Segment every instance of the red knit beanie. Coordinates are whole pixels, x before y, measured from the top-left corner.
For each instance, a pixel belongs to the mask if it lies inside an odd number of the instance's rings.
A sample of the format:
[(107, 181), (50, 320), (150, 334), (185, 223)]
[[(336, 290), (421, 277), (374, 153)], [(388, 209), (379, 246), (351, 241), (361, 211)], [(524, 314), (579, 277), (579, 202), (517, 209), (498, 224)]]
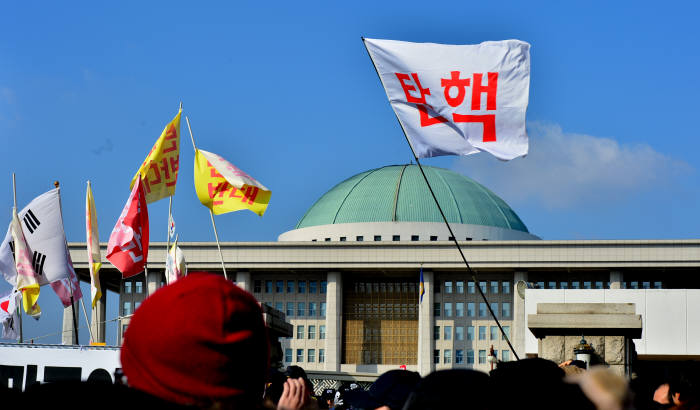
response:
[(135, 312), (127, 329), (121, 351), (121, 365), (130, 386), (171, 402), (182, 404), (206, 405), (213, 402), (226, 401), (244, 402), (262, 397), (269, 360), (269, 347), (261, 309), (253, 296), (220, 276), (202, 272), (195, 272), (159, 290), (145, 300)]

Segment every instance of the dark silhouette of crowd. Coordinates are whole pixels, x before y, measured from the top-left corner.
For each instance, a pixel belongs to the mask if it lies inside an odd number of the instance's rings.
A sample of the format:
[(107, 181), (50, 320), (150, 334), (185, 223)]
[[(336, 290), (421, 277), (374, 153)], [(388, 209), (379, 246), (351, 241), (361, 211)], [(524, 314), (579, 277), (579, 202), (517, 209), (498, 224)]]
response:
[(598, 409), (602, 410), (651, 409), (700, 409), (697, 372), (672, 372), (655, 381), (628, 380), (603, 366), (587, 369), (584, 362), (571, 361), (560, 364), (537, 358), (499, 363), (489, 374), (475, 370), (457, 369), (435, 371), (424, 377), (415, 372), (397, 369), (383, 373), (366, 391), (356, 382), (344, 382), (339, 388), (316, 391), (303, 368), (289, 365), (285, 370), (269, 368), (269, 346), (261, 309), (254, 297), (220, 276), (201, 272), (195, 273), (159, 290), (145, 300), (135, 313), (127, 330), (121, 352), (123, 376), (117, 375), (115, 384), (77, 383), (52, 383), (36, 385), (21, 393), (0, 389), (0, 396), (10, 409), (12, 403), (38, 409), (45, 405), (54, 408), (117, 408), (125, 410), (140, 408), (169, 409), (269, 409), (289, 410), (310, 409), (379, 409), (383, 410), (452, 409), (498, 410), (503, 409)]

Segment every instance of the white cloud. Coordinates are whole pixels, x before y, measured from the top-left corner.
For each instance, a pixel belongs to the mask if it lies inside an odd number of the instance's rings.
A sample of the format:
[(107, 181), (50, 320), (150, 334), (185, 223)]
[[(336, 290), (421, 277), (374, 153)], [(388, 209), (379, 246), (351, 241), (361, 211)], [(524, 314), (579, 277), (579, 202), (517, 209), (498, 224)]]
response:
[(550, 209), (584, 206), (623, 200), (635, 194), (667, 185), (680, 175), (692, 172), (693, 168), (686, 163), (658, 152), (647, 144), (621, 145), (613, 139), (563, 132), (559, 125), (534, 122), (527, 125), (530, 138), (530, 154), (526, 157), (503, 163), (485, 154), (479, 154), (458, 159), (455, 164), (456, 171), (471, 177), (489, 188), (510, 203), (527, 202), (536, 202)]

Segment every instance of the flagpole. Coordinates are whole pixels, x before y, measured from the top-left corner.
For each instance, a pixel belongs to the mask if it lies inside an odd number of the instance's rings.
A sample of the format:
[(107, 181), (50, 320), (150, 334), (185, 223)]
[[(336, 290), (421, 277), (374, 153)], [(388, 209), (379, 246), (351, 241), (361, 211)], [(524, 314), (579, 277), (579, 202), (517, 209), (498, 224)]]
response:
[[(17, 307), (18, 311), (19, 323), (19, 343), (23, 343), (23, 330), (22, 311), (21, 307), (22, 303), (19, 304), (21, 305)], [(14, 207), (13, 210), (13, 217), (14, 219), (14, 214), (17, 210), (16, 189), (15, 173), (12, 173), (13, 200)], [(25, 297), (22, 293), (22, 299)], [(16, 250), (16, 244), (15, 247)]]
[[(170, 249), (170, 222), (172, 218), (172, 194), (169, 198), (169, 203), (168, 224), (167, 236), (166, 257), (166, 265), (167, 267), (167, 261), (168, 253)], [(166, 268), (165, 277), (166, 285), (169, 284), (169, 276)]]
[[(500, 322), (493, 311), (479, 283), (476, 272), (472, 270), (458, 242), (429, 182), (411, 142), (407, 135), (406, 131), (396, 111), (394, 110), (395, 115), (408, 144), (434, 201), (438, 209), (454, 243), (458, 250), (460, 255), (478, 290), (487, 308), (498, 327), (502, 335), (516, 359), (519, 360), (519, 356), (513, 347), (508, 337), (505, 333)], [(364, 37), (361, 37), (364, 45), (382, 85), (383, 81), (366, 44)]]
[[(217, 244), (218, 250), (223, 271), (225, 279), (228, 280), (226, 269), (222, 252), (218, 235), (218, 232), (216, 227), (213, 213), (211, 209), (209, 209), (210, 213), (211, 220), (214, 231)], [(196, 153), (196, 146), (191, 129), (189, 118), (186, 115), (186, 120), (192, 143)]]

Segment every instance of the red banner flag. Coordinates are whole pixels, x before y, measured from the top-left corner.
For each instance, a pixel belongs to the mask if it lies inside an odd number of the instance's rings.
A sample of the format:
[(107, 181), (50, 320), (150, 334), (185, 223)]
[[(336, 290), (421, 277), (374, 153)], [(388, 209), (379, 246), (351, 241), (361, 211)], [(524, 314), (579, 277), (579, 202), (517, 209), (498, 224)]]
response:
[(121, 272), (124, 279), (144, 271), (147, 259), (149, 239), (149, 230), (148, 213), (143, 185), (140, 178), (137, 178), (126, 204), (110, 236), (106, 258)]

